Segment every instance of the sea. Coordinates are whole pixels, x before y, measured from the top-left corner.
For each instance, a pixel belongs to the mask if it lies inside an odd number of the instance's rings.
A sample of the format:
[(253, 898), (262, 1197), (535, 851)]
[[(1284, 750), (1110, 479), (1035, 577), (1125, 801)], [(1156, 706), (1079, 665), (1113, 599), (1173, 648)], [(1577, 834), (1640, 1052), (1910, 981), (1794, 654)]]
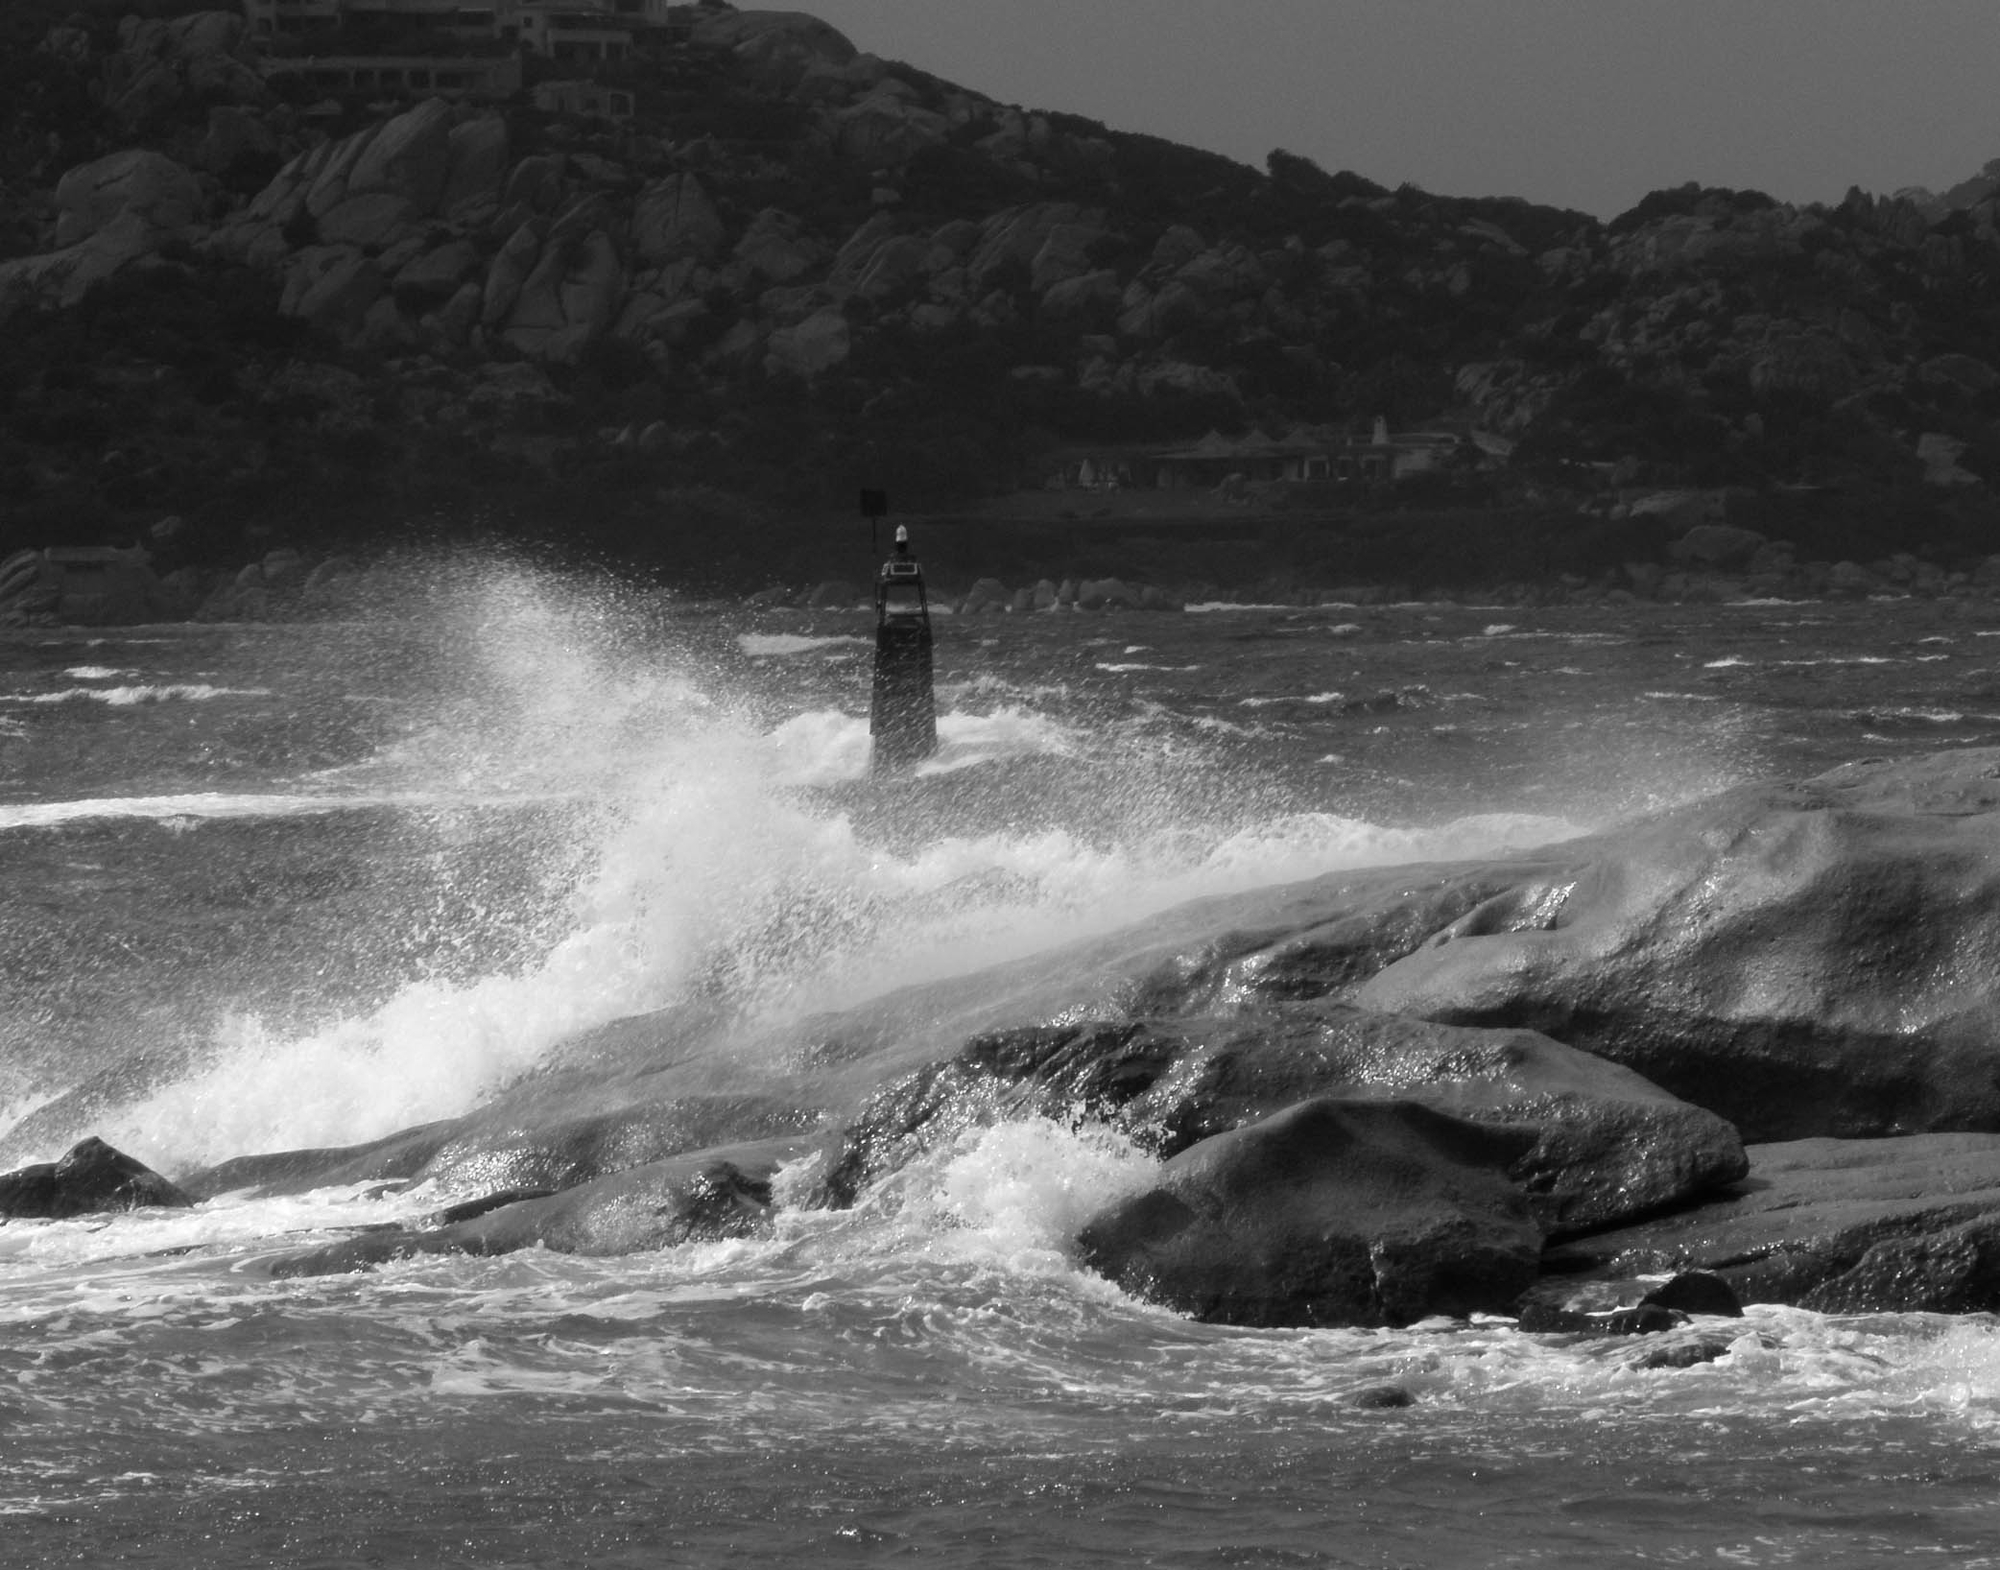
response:
[[(1977, 599), (1590, 606), (1208, 604), (1173, 612), (938, 617), (939, 753), (893, 790), (868, 780), (869, 614), (698, 602), (645, 583), (471, 555), (385, 566), (345, 612), (308, 621), (0, 631), (0, 1169), (49, 1158), (93, 1132), (171, 1177), (238, 1154), (356, 1143), (526, 1091), (564, 1044), (608, 1022), (706, 998), (734, 1022), (712, 1047), (754, 1077), (760, 1031), (1137, 926), (1187, 900), (1354, 867), (1482, 856), (1545, 844), (1750, 780), (1805, 776), (1856, 758), (2000, 744), (2000, 603)], [(2000, 1565), (2000, 1328), (1988, 1316), (1831, 1316), (1754, 1304), (1713, 1363), (1644, 1370), (1629, 1341), (1520, 1333), (1507, 1318), (1311, 1332), (1206, 1326), (1131, 1297), (1077, 1265), (1070, 1238), (1098, 1205), (1145, 1182), (1150, 1158), (1101, 1131), (1027, 1121), (967, 1131), (836, 1213), (808, 1207), (814, 1154), (780, 1171), (776, 1217), (761, 1235), (601, 1259), (547, 1252), (411, 1259), (360, 1274), (274, 1279), (271, 1259), (473, 1195), (372, 1183), (274, 1199), (225, 1194), (194, 1209), (0, 1224), (0, 1566), (906, 1566), (1467, 1567)]]

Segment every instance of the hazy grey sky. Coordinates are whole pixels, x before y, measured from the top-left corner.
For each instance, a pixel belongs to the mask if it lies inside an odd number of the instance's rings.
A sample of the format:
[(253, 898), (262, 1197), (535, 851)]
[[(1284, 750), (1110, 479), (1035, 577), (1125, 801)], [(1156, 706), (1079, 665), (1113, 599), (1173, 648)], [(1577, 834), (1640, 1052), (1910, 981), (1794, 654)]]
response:
[(1908, 184), (1944, 188), (2000, 156), (2000, 0), (788, 0), (840, 28), (862, 49), (921, 67), (1006, 102), (1062, 110), (1226, 153), (1256, 165), (1276, 146), (1393, 186), (1407, 180), (1441, 195), (1514, 195), (1612, 216), (1655, 188), (1689, 181), (1760, 189), (1787, 201), (1837, 200), (1851, 183), (1883, 194)]

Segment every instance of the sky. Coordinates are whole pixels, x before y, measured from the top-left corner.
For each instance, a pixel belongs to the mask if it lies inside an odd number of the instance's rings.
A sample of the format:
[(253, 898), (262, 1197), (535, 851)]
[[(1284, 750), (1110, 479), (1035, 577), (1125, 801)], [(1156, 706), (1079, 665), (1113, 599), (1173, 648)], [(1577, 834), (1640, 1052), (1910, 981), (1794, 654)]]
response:
[(1687, 182), (1759, 189), (1786, 202), (1838, 201), (1851, 184), (1882, 194), (1913, 185), (1943, 190), (2000, 156), (2000, 0), (764, 0), (809, 11), (838, 27), (862, 50), (911, 64), (1004, 102), (1063, 111), (1224, 153), (1257, 166), (1275, 146), (1392, 187), (1408, 181), (1440, 196), (1516, 196), (1611, 218), (1652, 190)]

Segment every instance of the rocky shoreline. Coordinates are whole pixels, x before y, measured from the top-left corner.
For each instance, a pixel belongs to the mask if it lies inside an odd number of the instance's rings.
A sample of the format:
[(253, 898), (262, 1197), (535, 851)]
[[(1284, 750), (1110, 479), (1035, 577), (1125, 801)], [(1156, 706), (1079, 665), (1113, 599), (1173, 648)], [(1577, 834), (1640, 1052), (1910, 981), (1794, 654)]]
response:
[[(1864, 562), (1802, 559), (1794, 546), (1742, 528), (1700, 524), (1666, 548), (1664, 561), (1634, 560), (1597, 575), (1564, 574), (1442, 586), (1402, 580), (1306, 581), (1295, 574), (1236, 582), (1197, 579), (1156, 582), (1136, 574), (1082, 574), (1024, 566), (1007, 578), (932, 572), (934, 605), (964, 615), (1183, 610), (1191, 605), (1221, 604), (1358, 607), (1434, 601), (1528, 607), (1540, 605), (1705, 604), (1750, 601), (1856, 600), (1908, 596), (1945, 600), (2000, 600), (2000, 553), (1949, 566), (1907, 551)], [(157, 621), (286, 621), (350, 615), (382, 600), (424, 566), (420, 558), (376, 558), (282, 547), (229, 567), (184, 565), (157, 571), (154, 551), (132, 547), (91, 552), (22, 550), (0, 560), (0, 628), (132, 624)], [(752, 611), (840, 611), (871, 604), (866, 579), (829, 577), (808, 582), (772, 583), (732, 600)], [(76, 575), (71, 558), (88, 557), (89, 575)]]
[[(1196, 902), (1109, 937), (769, 1031), (741, 1051), (701, 1055), (726, 1026), (688, 1006), (598, 1029), (479, 1111), (354, 1148), (246, 1156), (156, 1190), (114, 1188), (108, 1208), (355, 1183), (434, 1183), (475, 1197), (422, 1227), (371, 1229), (265, 1262), (278, 1275), (346, 1271), (417, 1253), (494, 1253), (531, 1245), (605, 1255), (764, 1231), (780, 1164), (811, 1163), (786, 1202), (841, 1209), (913, 1163), (995, 1123), (1033, 1117), (1110, 1130), (1162, 1159), (1143, 1189), (1109, 1194), (1076, 1234), (1077, 1257), (1137, 1293), (1203, 1319), (1254, 1325), (1404, 1324), (1435, 1314), (1501, 1313), (1543, 1330), (1666, 1328), (1737, 1299), (1838, 1311), (2000, 1312), (2000, 748), (1855, 763), (1810, 780), (1741, 787), (1604, 833), (1497, 860), (1370, 869)], [(0, 1181), (8, 1215), (68, 1214), (47, 1169)], [(1645, 1302), (1677, 1271), (1713, 1280)]]
[[(1952, 189), (1793, 207), (1748, 190), (1662, 189), (1610, 222), (1518, 201), (1389, 188), (1273, 148), (1261, 169), (1060, 113), (1021, 108), (868, 53), (810, 15), (704, 6), (637, 30), (615, 114), (578, 102), (575, 81), (538, 79), (504, 101), (446, 100), (425, 83), (330, 92), (234, 10), (91, 21), (37, 0), (47, 31), (17, 33), (13, 172), (0, 191), (0, 294), (9, 438), (0, 453), (25, 538), (81, 546), (128, 534), (153, 509), (179, 513), (211, 566), (262, 542), (397, 541), (446, 519), (620, 560), (705, 566), (716, 517), (827, 506), (865, 485), (911, 505), (1048, 523), (1189, 509), (1326, 533), (1294, 511), (1352, 508), (1387, 559), (1417, 506), (1494, 510), (1492, 521), (1433, 539), (1427, 561), (1334, 575), (1318, 561), (1271, 592), (1327, 591), (1357, 580), (1421, 596), (1432, 566), (1519, 594), (1711, 594), (1707, 574), (1792, 584), (1751, 593), (1865, 592), (1877, 552), (1919, 545), (1947, 578), (1993, 537), (2000, 346), (1987, 305), (2000, 261), (2000, 176), (1990, 169)], [(1669, 515), (1746, 522), (1798, 543), (1793, 557), (1632, 578), (1586, 539), (1618, 542)], [(1149, 556), (1023, 564), (1008, 586), (1133, 574)], [(1213, 572), (1173, 568), (1154, 587), (1190, 599)], [(1551, 520), (1531, 542), (1516, 537), (1509, 510)], [(777, 570), (753, 545), (736, 566)]]

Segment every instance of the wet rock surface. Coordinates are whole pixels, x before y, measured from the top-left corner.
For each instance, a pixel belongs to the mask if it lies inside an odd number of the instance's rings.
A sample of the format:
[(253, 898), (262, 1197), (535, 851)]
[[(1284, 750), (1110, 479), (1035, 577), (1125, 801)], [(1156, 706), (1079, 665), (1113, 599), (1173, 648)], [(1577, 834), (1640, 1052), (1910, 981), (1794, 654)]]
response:
[(2000, 1129), (2000, 1007), (1992, 980), (2000, 970), (2000, 754), (1982, 748), (1906, 763), (1863, 761), (1798, 784), (1749, 787), (1571, 847), (1560, 861), (1527, 872), (1513, 886), (1344, 993), (1361, 1006), (1459, 1023), (1527, 1026), (1632, 1067), (1665, 1089), (1718, 1113), (1760, 1142), (1813, 1135), (1856, 1137), (1951, 1129)]
[[(729, 1017), (697, 1005), (622, 1021), (583, 1036), (475, 1114), (350, 1149), (246, 1158), (188, 1179), (190, 1194), (432, 1179), (469, 1196), (512, 1196), (388, 1241), (370, 1234), (335, 1245), (315, 1270), (434, 1249), (651, 1247), (761, 1223), (771, 1151), (818, 1152), (806, 1202), (838, 1206), (979, 1127), (1021, 1117), (1108, 1127), (1164, 1162), (1147, 1194), (1108, 1203), (1078, 1238), (1079, 1255), (1127, 1286), (1192, 1313), (1250, 1324), (1400, 1323), (1429, 1314), (1512, 1310), (1538, 1328), (1652, 1333), (1750, 1301), (1832, 1310), (2000, 1310), (2000, 1144), (1994, 950), (2000, 943), (2000, 749), (1975, 749), (1729, 792), (1607, 833), (1511, 858), (1363, 870), (1179, 906), (1124, 932), (736, 1039)], [(1712, 1288), (1660, 1288), (1674, 1272), (1705, 1272)], [(1736, 1129), (1810, 1136), (1743, 1146)]]
[(269, 1262), (270, 1273), (279, 1277), (336, 1274), (371, 1268), (394, 1260), (437, 1254), (497, 1255), (536, 1245), (567, 1254), (614, 1255), (751, 1235), (767, 1224), (772, 1204), (771, 1180), (781, 1159), (796, 1153), (796, 1142), (782, 1141), (730, 1147), (638, 1166), (556, 1192), (505, 1192), (449, 1208), (429, 1227), (375, 1229)]
[(0, 1176), (0, 1219), (67, 1219), (81, 1215), (152, 1207), (187, 1208), (196, 1203), (195, 1198), (164, 1177), (95, 1136), (79, 1142), (56, 1162), (34, 1164)]
[(1436, 1313), (1505, 1312), (1535, 1278), (1542, 1241), (1523, 1193), (1506, 1172), (1534, 1136), (1526, 1131), (1469, 1123), (1408, 1102), (1346, 1102), (1323, 1098), (1302, 1103), (1249, 1126), (1202, 1142), (1164, 1164), (1158, 1185), (1091, 1218), (1078, 1237), (1083, 1261), (1137, 1294), (1206, 1320), (1243, 1325), (1400, 1325)]
[(1959, 1133), (1872, 1140), (1813, 1139), (1750, 1148), (1751, 1173), (1735, 1193), (1683, 1213), (1557, 1245), (1547, 1262), (1577, 1284), (1651, 1271), (1700, 1269), (1723, 1279), (1745, 1302), (1787, 1302), (1826, 1312), (1896, 1311), (1989, 1312), (2000, 1310), (2000, 1135)]
[(843, 1202), (911, 1156), (974, 1123), (1028, 1115), (1102, 1118), (1164, 1157), (1317, 1096), (1410, 1099), (1470, 1120), (1531, 1128), (1536, 1137), (1509, 1170), (1533, 1198), (1538, 1219), (1551, 1232), (1576, 1231), (1676, 1205), (1743, 1176), (1745, 1160), (1734, 1130), (1720, 1118), (1668, 1096), (1629, 1071), (1527, 1031), (1469, 1030), (1321, 1003), (1299, 1003), (1229, 1015), (1062, 1025), (978, 1037), (954, 1058), (883, 1089), (841, 1135), (824, 1182), (830, 1196)]

